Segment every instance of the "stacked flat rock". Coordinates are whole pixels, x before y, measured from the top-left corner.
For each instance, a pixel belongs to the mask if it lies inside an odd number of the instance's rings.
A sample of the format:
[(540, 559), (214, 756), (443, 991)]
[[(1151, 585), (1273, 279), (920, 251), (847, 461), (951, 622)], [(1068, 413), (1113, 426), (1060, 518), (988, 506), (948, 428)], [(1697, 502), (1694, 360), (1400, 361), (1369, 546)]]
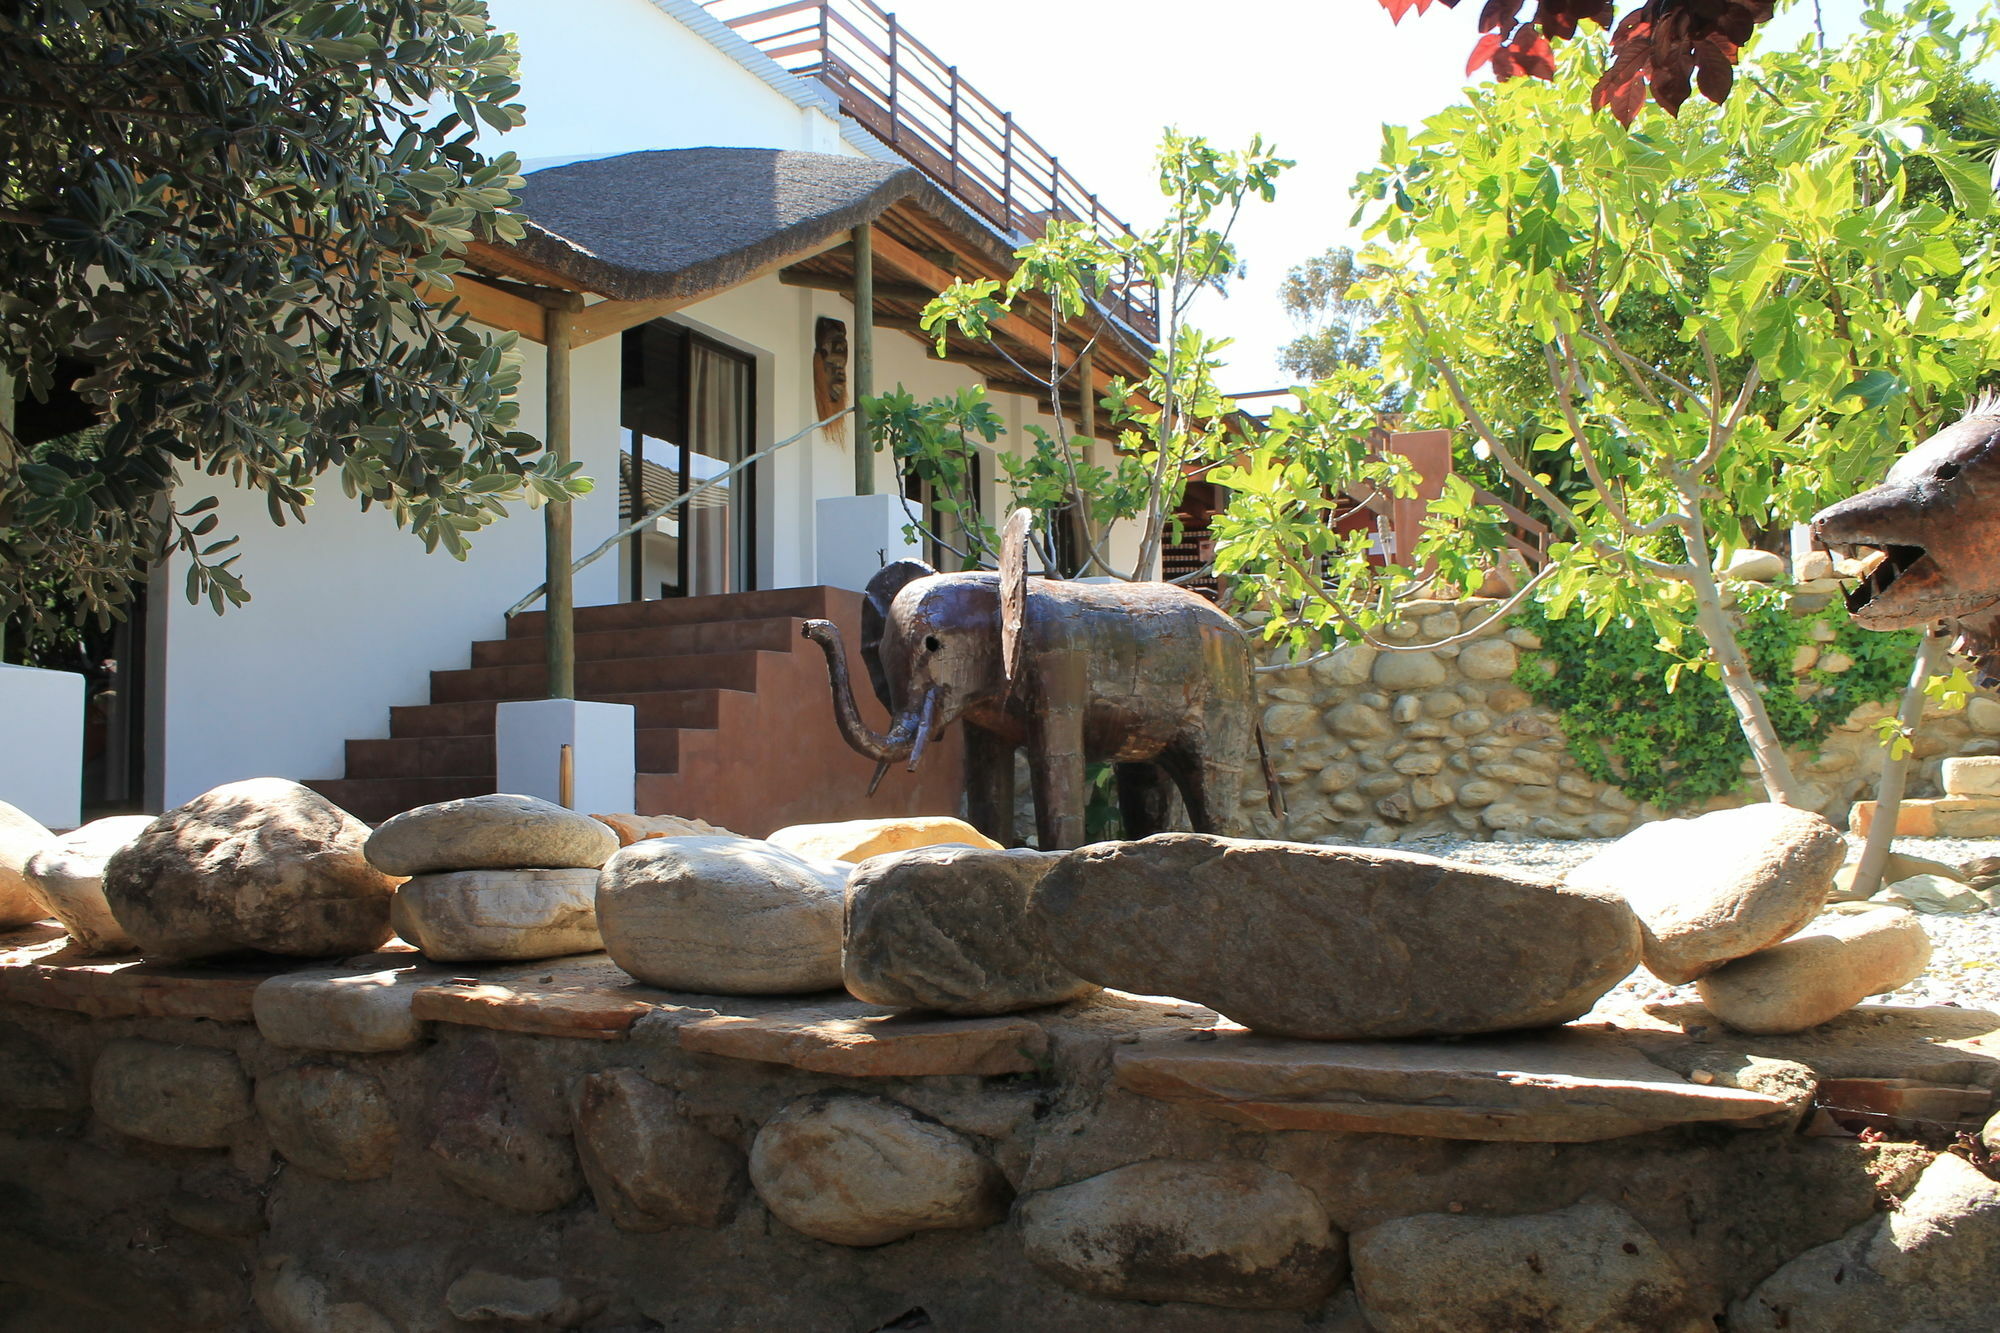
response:
[(1639, 925), (1621, 897), (1415, 854), (1165, 833), (1136, 842), (1098, 844), (1066, 854), (1032, 894), (1031, 908), (1051, 952), (1071, 972), (1107, 987), (1199, 1002), (1260, 1033), (1323, 1040), (1433, 1036), (1551, 1026), (1582, 1015), (1634, 967), (1639, 953)]
[(596, 916), (597, 869), (618, 849), (619, 835), (601, 820), (525, 795), (501, 794), (436, 803), (407, 811), (385, 822), (367, 839), (366, 856), (381, 871), (410, 877), (397, 891), (392, 908), (395, 931), (433, 960), (450, 962), (528, 960), (595, 951), (602, 947)]
[(848, 865), (810, 861), (761, 840), (716, 835), (645, 840), (620, 849), (604, 866), (598, 884), (597, 911), (605, 949), (620, 968), (642, 981), (665, 988), (719, 994), (782, 994), (834, 989), (841, 984), (842, 912)]
[(940, 846), (872, 858), (849, 878), (843, 939), (843, 980), (850, 993), (870, 1003), (968, 1016), (1001, 1014), (1080, 998), (1100, 988), (1067, 970), (1047, 948), (1027, 908), (1031, 892), (1060, 859), (1057, 855), (1025, 850), (987, 850)]
[(139, 945), (114, 916), (104, 890), (105, 866), (111, 855), (138, 837), (154, 821), (148, 815), (107, 817), (87, 824), (39, 848), (28, 857), (23, 868), (23, 876), (43, 907), (42, 915), (52, 915), (63, 925), (78, 952), (95, 955), (137, 953)]
[(261, 778), (222, 785), (162, 815), (106, 861), (102, 888), (112, 913), (149, 958), (170, 961), (201, 959), (251, 950), (296, 957), (326, 957), (371, 952), (390, 938), (389, 902), (395, 881), (370, 865), (361, 853), (368, 827), (315, 792), (285, 779)]
[(1572, 888), (1623, 895), (1642, 923), (1644, 964), (1655, 976), (1671, 984), (1683, 984), (1783, 940), (1813, 919), (1824, 907), (1845, 851), (1845, 841), (1829, 822), (1817, 814), (1767, 802), (1713, 813), (1690, 820), (1664, 820), (1644, 825), (1569, 873), (1565, 881)]
[(9, 804), (0, 801), (0, 930), (11, 929), (41, 920), (50, 914), (50, 910), (32, 886), (25, 873), (26, 864), (33, 856), (55, 844), (55, 836), (36, 820)]

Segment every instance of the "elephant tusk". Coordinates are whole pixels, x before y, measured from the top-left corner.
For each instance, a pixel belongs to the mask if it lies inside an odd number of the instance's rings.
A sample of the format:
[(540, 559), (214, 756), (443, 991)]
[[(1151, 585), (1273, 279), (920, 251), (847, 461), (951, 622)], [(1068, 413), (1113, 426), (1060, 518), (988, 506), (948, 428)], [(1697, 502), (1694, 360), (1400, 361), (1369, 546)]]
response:
[(934, 687), (926, 693), (918, 721), (918, 725), (906, 771), (914, 773), (931, 738), (938, 701), (938, 689)]
[(870, 798), (874, 795), (890, 766), (890, 761), (882, 760), (877, 763), (866, 793)]

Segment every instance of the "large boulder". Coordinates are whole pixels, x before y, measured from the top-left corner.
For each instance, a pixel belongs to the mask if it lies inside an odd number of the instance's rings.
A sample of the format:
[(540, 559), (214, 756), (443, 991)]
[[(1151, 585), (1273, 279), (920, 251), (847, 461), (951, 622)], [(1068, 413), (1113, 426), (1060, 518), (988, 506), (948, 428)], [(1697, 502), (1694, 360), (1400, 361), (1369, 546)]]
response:
[(1825, 904), (1845, 852), (1845, 839), (1822, 815), (1767, 802), (1715, 812), (1690, 820), (1661, 820), (1640, 827), (1568, 874), (1566, 884), (1596, 892), (1622, 893), (1640, 919), (1644, 933), (1643, 959), (1647, 968), (1663, 981), (1680, 985), (1785, 938), (1809, 922)]
[(278, 1151), (292, 1164), (312, 1174), (336, 1180), (355, 1181), (377, 1179), (390, 1173), (398, 1138), (394, 1109), (380, 1080), (371, 1074), (324, 1064), (307, 1064), (266, 1074), (257, 1080), (254, 1097), (256, 1108)]
[(1624, 1211), (1604, 1202), (1588, 1201), (1551, 1213), (1500, 1218), (1434, 1214), (1400, 1218), (1355, 1234), (1350, 1242), (1357, 1292), (1370, 1327), (1381, 1333), (1467, 1333), (1471, 1330), (1537, 1330), (1541, 1333), (1705, 1333), (1714, 1326), (1695, 1309), (1686, 1281), (1661, 1246)]
[(390, 938), (389, 907), (396, 881), (369, 864), (362, 854), (368, 827), (312, 790), (284, 779), (262, 778), (222, 785), (161, 816), (105, 864), (104, 891), (113, 913), (149, 958), (183, 961), (251, 950), (307, 958), (368, 953)]
[(1024, 1250), (1031, 1261), (1064, 1285), (1095, 1295), (1136, 1301), (1185, 1302), (1241, 1309), (1278, 1309), (1319, 1304), (1336, 1288), (1346, 1271), (1346, 1244), (1316, 1197), (1287, 1175), (1252, 1162), (1151, 1160), (1128, 1165), (1023, 1199), (1018, 1210)]
[(1896, 1208), (1858, 1226), (1841, 1239), (1810, 1249), (1782, 1267), (1729, 1310), (1729, 1328), (1747, 1333), (1809, 1330), (1813, 1333), (1881, 1333), (1885, 1330), (1923, 1330), (1927, 1333), (1973, 1333), (1994, 1328), (2000, 1305), (2000, 1185), (1956, 1154), (1940, 1154), (1924, 1171), (1913, 1190)]
[(1048, 950), (1028, 912), (1029, 894), (1060, 858), (1040, 852), (933, 847), (874, 859), (852, 872), (848, 887), (843, 948), (843, 978), (851, 994), (873, 1003), (963, 1015), (1000, 1014), (1079, 998), (1100, 988), (1068, 971)]
[(603, 866), (597, 887), (598, 924), (606, 950), (617, 965), (643, 982), (672, 989), (723, 994), (799, 993), (837, 988), (841, 982), (841, 926), (847, 866), (829, 863), (816, 864), (764, 842), (734, 836), (651, 839), (623, 848)]
[(113, 816), (88, 823), (30, 855), (24, 867), (25, 877), (50, 914), (62, 923), (78, 951), (88, 954), (121, 954), (138, 952), (138, 944), (114, 915), (103, 888), (106, 862), (153, 823), (151, 816)]
[(925, 1230), (978, 1228), (1004, 1218), (1011, 1194), (1001, 1173), (965, 1136), (905, 1105), (879, 1097), (822, 1092), (788, 1106), (759, 1129), (749, 1157), (750, 1177), (759, 1195), (779, 1221), (814, 1239), (847, 1246), (879, 1246)]
[(596, 922), (595, 901), (598, 873), (595, 869), (531, 869), (527, 870), (471, 870), (415, 875), (399, 887), (392, 901), (391, 920), (396, 933), (435, 961), (527, 960), (598, 951), (602, 945)]
[(931, 846), (954, 845), (996, 850), (1001, 845), (958, 818), (943, 816), (907, 816), (787, 826), (771, 834), (768, 841), (805, 858), (856, 863), (876, 856), (903, 852)]
[(1724, 965), (1698, 980), (1697, 991), (1711, 1012), (1730, 1028), (1759, 1035), (1799, 1032), (1836, 1018), (1868, 996), (1892, 991), (1921, 975), (1931, 956), (1931, 942), (1920, 920), (1909, 912), (1885, 907), (1849, 915), (1830, 915), (1803, 932), (1768, 949)]
[(55, 836), (36, 820), (9, 804), (0, 801), (0, 931), (41, 920), (51, 914), (51, 909), (36, 892), (25, 872), (26, 864), (34, 855), (55, 846)]
[(1639, 955), (1638, 924), (1622, 899), (1507, 872), (1408, 853), (1241, 840), (1194, 834), (1162, 834), (1137, 842), (1097, 844), (1068, 853), (1033, 892), (1032, 907), (1052, 953), (1076, 975), (1121, 990), (1197, 1001), (1260, 1033), (1325, 1040), (1463, 1034), (1555, 1025), (1580, 1016), (1633, 968)]
[(412, 809), (387, 820), (368, 837), (365, 850), (370, 862), (387, 874), (402, 876), (471, 869), (513, 869), (598, 868), (618, 849), (619, 835), (602, 820), (526, 795), (496, 794), (441, 802)]

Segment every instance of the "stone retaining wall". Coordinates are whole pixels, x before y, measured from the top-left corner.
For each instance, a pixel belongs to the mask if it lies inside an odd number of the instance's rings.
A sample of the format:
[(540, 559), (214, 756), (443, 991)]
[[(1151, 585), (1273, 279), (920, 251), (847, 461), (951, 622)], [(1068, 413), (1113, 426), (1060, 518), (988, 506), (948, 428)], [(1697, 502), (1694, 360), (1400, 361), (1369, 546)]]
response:
[(406, 951), (286, 971), (281, 963), (184, 967), (77, 959), (41, 926), (0, 940), (0, 1321), (5, 1328), (393, 1333), (518, 1329), (1185, 1331), (1582, 1327), (1541, 1321), (1554, 1310), (1647, 1308), (1662, 1329), (1704, 1328), (1735, 1302), (1738, 1328), (1766, 1327), (1758, 1303), (1784, 1265), (1807, 1264), (1933, 1173), (1931, 1149), (1796, 1132), (1818, 1078), (1943, 1078), (1976, 1094), (2000, 1085), (2000, 1017), (1965, 1011), (1868, 1008), (1798, 1038), (1717, 1037), (1704, 1010), (1633, 1012), (1556, 1031), (1445, 1043), (1312, 1043), (1253, 1038), (1201, 1006), (1118, 994), (997, 1019), (901, 1018), (841, 995), (755, 999), (686, 995), (635, 985), (600, 955), (513, 966), (432, 967)]
[[(1532, 632), (1517, 626), (1464, 644), (1411, 653), (1380, 652), (1364, 644), (1350, 644), (1315, 662), (1259, 675), (1265, 737), (1288, 811), (1282, 823), (1268, 815), (1260, 789), (1245, 801), (1258, 836), (1373, 844), (1436, 835), (1480, 839), (1616, 837), (1664, 813), (1586, 775), (1571, 756), (1557, 718), (1510, 682), (1523, 652), (1540, 646)], [(1872, 724), (1894, 712), (1893, 704), (1861, 707), (1831, 733), (1817, 755), (1794, 753), (1795, 772), (1807, 786), (1807, 804), (1845, 828), (1853, 801), (1871, 796), (1883, 753)], [(1943, 757), (2000, 754), (2000, 702), (1978, 697), (1962, 712), (1927, 707), (1917, 738), (1909, 795), (1936, 796)], [(1493, 613), (1496, 601), (1412, 603), (1406, 619), (1380, 637), (1411, 642), (1435, 642), (1471, 628)], [(1794, 663), (1795, 672), (1844, 670), (1837, 655), (1807, 644)], [(1710, 799), (1701, 811), (1764, 798), (1752, 779), (1737, 797)]]

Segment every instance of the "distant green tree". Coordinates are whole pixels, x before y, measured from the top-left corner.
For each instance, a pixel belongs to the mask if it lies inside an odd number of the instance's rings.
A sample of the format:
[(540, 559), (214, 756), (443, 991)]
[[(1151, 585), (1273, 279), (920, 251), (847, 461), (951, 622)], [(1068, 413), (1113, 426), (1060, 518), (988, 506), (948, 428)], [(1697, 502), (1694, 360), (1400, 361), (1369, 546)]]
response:
[(1336, 246), (1290, 269), (1280, 289), (1280, 300), (1289, 317), (1308, 330), (1279, 350), (1280, 367), (1300, 381), (1311, 382), (1326, 378), (1341, 366), (1370, 367), (1379, 360), (1380, 338), (1370, 330), (1384, 313), (1356, 287), (1358, 283), (1383, 276), (1378, 267), (1359, 263), (1352, 247)]
[(17, 0), (0, 7), (0, 370), (23, 393), (45, 400), (66, 363), (88, 368), (74, 387), (100, 417), (97, 429), (31, 448), (0, 431), (0, 614), (34, 635), (78, 614), (113, 615), (151, 563), (176, 550), (188, 558), (187, 594), (221, 609), (248, 597), (206, 504), (176, 509), (175, 487), (206, 475), (265, 492), (272, 521), (303, 520), (316, 482), (331, 472), (350, 499), (387, 508), (428, 546), (463, 556), (467, 534), (501, 515), (509, 498), (564, 500), (589, 486), (516, 429), (514, 334), (486, 335), (436, 293), (449, 289), (468, 241), (520, 234), (505, 210), (518, 179), (513, 154), (486, 157), (474, 143), (480, 124), (502, 131), (521, 122), (511, 38), (490, 29), (482, 0)]

